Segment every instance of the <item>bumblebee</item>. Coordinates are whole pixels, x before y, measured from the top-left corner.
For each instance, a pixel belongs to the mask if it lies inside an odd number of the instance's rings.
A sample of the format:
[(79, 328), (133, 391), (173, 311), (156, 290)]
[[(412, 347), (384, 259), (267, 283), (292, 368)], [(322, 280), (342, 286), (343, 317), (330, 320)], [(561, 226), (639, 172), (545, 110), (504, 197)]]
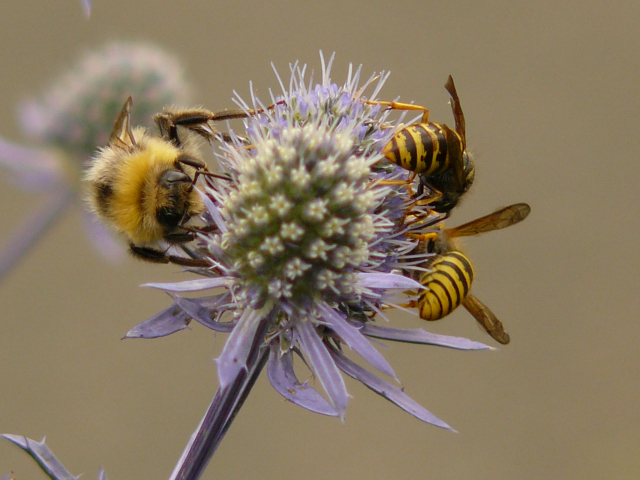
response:
[(446, 125), (429, 122), (429, 111), (424, 107), (405, 103), (364, 100), (365, 103), (381, 105), (398, 110), (418, 110), (423, 112), (421, 122), (407, 126), (396, 133), (381, 152), (387, 160), (418, 175), (420, 179), (420, 194), (425, 186), (435, 194), (429, 200), (430, 207), (437, 212), (449, 215), (451, 210), (457, 205), (460, 199), (470, 188), (475, 178), (475, 167), (471, 156), (466, 149), (466, 129), (465, 120), (453, 79), (449, 76), (445, 86), (451, 97), (451, 105), (455, 122), (455, 131)]
[[(194, 235), (185, 224), (192, 218), (203, 213), (205, 209), (203, 201), (194, 187), (199, 175), (216, 175), (208, 172), (206, 164), (199, 154), (193, 140), (189, 135), (195, 133), (208, 140), (212, 140), (216, 133), (207, 122), (245, 117), (246, 113), (241, 110), (227, 110), (217, 113), (202, 109), (180, 110), (167, 110), (153, 117), (161, 135), (154, 135), (142, 127), (132, 127), (130, 119), (132, 100), (129, 96), (117, 118), (107, 146), (99, 150), (88, 167), (85, 176), (89, 186), (88, 201), (91, 209), (106, 223), (128, 238), (131, 253), (137, 258), (158, 263), (174, 263), (187, 266), (203, 266), (205, 262), (199, 259), (166, 254), (169, 245), (179, 245), (194, 239)], [(178, 127), (184, 127), (187, 133), (184, 140), (178, 136)], [(168, 244), (164, 250), (158, 249), (159, 244)], [(185, 246), (184, 251), (191, 254)]]
[(488, 334), (498, 342), (504, 344), (509, 343), (510, 339), (502, 324), (488, 307), (469, 292), (474, 276), (474, 269), (468, 257), (457, 248), (454, 238), (479, 234), (508, 227), (524, 220), (530, 212), (530, 207), (524, 202), (500, 209), (495, 212), (454, 228), (444, 230), (433, 239), (420, 243), (418, 248), (427, 253), (436, 254), (425, 266), (429, 271), (419, 274), (419, 281), (426, 289), (421, 292), (417, 301), (411, 306), (417, 306), (420, 318), (430, 321), (438, 320), (449, 314), (461, 304), (470, 312)]

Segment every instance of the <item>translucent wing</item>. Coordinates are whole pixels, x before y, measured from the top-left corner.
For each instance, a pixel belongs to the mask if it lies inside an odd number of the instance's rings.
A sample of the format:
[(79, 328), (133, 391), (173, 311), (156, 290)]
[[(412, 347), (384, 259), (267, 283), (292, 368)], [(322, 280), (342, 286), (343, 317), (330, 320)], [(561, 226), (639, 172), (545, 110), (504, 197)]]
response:
[(446, 125), (441, 125), (442, 130), (444, 131), (447, 139), (447, 151), (449, 157), (453, 163), (450, 168), (453, 174), (456, 192), (463, 188), (465, 179), (464, 158), (463, 154), (464, 150), (464, 140), (462, 136), (462, 145), (458, 142), (457, 137), (453, 131)]
[(462, 140), (463, 151), (466, 149), (466, 127), (464, 115), (461, 108), (459, 99), (452, 76), (449, 76), (447, 81), (444, 86), (451, 96), (451, 105), (456, 126), (456, 130)]
[(129, 96), (122, 109), (115, 121), (113, 129), (110, 136), (109, 143), (114, 145), (118, 145), (126, 148), (136, 144), (132, 131), (131, 120), (131, 114), (132, 98)]
[(504, 329), (503, 325), (497, 318), (491, 310), (472, 294), (468, 294), (462, 302), (462, 304), (474, 317), (482, 327), (493, 339), (502, 344), (507, 344), (510, 342), (510, 338), (508, 334)]
[(452, 228), (447, 230), (447, 234), (452, 237), (470, 236), (505, 228), (523, 221), (527, 217), (531, 210), (530, 206), (525, 203), (519, 203), (498, 210), (491, 214), (476, 219), (457, 227)]

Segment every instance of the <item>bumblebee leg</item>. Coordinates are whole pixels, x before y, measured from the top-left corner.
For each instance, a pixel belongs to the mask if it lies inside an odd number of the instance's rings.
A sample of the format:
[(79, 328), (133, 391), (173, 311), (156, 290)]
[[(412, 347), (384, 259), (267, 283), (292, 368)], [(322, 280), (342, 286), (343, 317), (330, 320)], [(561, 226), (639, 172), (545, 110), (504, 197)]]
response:
[(195, 184), (197, 180), (200, 175), (207, 177), (217, 178), (221, 180), (230, 181), (232, 180), (231, 176), (224, 174), (219, 174), (211, 172), (204, 170), (197, 170), (194, 176), (193, 184), (196, 185)]
[(195, 238), (194, 234), (188, 232), (186, 233), (174, 233), (170, 233), (163, 238), (168, 242), (176, 244), (180, 244), (188, 242), (193, 241)]
[(186, 226), (181, 226), (180, 228), (184, 230), (193, 234), (195, 239), (195, 234), (202, 233), (211, 233), (219, 231), (217, 227), (214, 223), (209, 225), (195, 226), (196, 227)]
[(222, 138), (223, 142), (228, 143), (234, 143), (238, 141), (239, 140), (242, 144), (247, 145), (249, 144), (249, 140), (247, 138), (236, 135), (233, 136), (227, 133), (219, 132), (216, 133)]
[(180, 156), (178, 162), (180, 163), (191, 166), (197, 170), (207, 170), (207, 164), (203, 161), (199, 159), (194, 158), (184, 157)]
[[(177, 163), (187, 165), (194, 168), (195, 172), (193, 180), (189, 179), (190, 183), (195, 186), (200, 175), (208, 177), (212, 177), (217, 178), (224, 180), (230, 181), (231, 177), (228, 175), (219, 174), (208, 171), (207, 164), (203, 161), (199, 159), (190, 157), (180, 157)], [(181, 167), (177, 164), (177, 169), (183, 171)]]
[(240, 109), (227, 109), (216, 112), (212, 112), (205, 109), (194, 109), (176, 112), (166, 112), (166, 114), (159, 114), (158, 117), (168, 116), (170, 121), (179, 126), (190, 127), (204, 124), (210, 121), (216, 122), (244, 118), (255, 115), (264, 113), (266, 111), (273, 109), (276, 105), (283, 104), (285, 100), (281, 100), (262, 109), (255, 110), (251, 109), (247, 111)]
[(403, 103), (392, 101), (383, 101), (361, 100), (364, 103), (372, 105), (376, 105), (385, 106), (390, 109), (397, 110), (404, 110), (413, 111), (415, 110), (423, 112), (421, 123), (428, 123), (429, 111), (427, 108), (418, 105), (412, 104)]
[(223, 121), (227, 120), (243, 118), (264, 113), (265, 111), (272, 110), (276, 105), (280, 105), (286, 102), (282, 100), (263, 108), (255, 110), (253, 109), (248, 109), (247, 111), (240, 109), (228, 109), (213, 113), (213, 116), (209, 119), (212, 121)]
[(154, 263), (169, 263), (168, 256), (163, 252), (159, 250), (148, 247), (140, 247), (130, 243), (129, 247), (131, 252), (133, 256), (139, 259)]
[(196, 185), (197, 180), (200, 175), (210, 177), (218, 178), (224, 180), (230, 181), (231, 177), (228, 175), (219, 174), (207, 171), (207, 165), (204, 161), (195, 158), (181, 157), (178, 162), (192, 167), (196, 170), (191, 184)]
[[(208, 122), (222, 121), (243, 118), (253, 115), (259, 114), (265, 111), (273, 108), (278, 104), (285, 103), (282, 101), (271, 105), (263, 109), (245, 111), (241, 109), (228, 109), (217, 112), (212, 112), (206, 109), (193, 109), (178, 111), (167, 110), (154, 116), (154, 120), (158, 126), (162, 136), (169, 139), (179, 147), (181, 143), (178, 134), (178, 126), (187, 128), (200, 135), (208, 140), (212, 140), (218, 132), (209, 126)], [(226, 142), (232, 141), (232, 137), (227, 134), (222, 134), (222, 138)]]
[[(187, 128), (208, 140), (212, 140), (218, 132), (207, 123), (213, 121), (220, 121), (246, 117), (248, 115), (242, 110), (227, 110), (215, 113), (205, 109), (189, 109), (191, 110), (175, 111), (168, 110), (153, 116), (162, 136), (170, 140), (179, 147), (182, 143), (178, 135), (178, 126)], [(230, 134), (222, 134), (223, 141), (228, 142), (232, 140)]]
[(164, 252), (150, 247), (140, 247), (133, 244), (129, 244), (130, 250), (133, 256), (141, 260), (148, 261), (148, 262), (165, 264), (170, 263), (188, 267), (209, 267), (212, 265), (207, 261), (202, 259), (188, 258), (172, 255), (168, 255)]
[(212, 129), (204, 127), (214, 114), (206, 109), (193, 109), (181, 111), (165, 111), (154, 116), (154, 120), (158, 127), (162, 136), (172, 141), (175, 145), (180, 146), (182, 143), (178, 135), (178, 125), (187, 128), (210, 140), (216, 132)]

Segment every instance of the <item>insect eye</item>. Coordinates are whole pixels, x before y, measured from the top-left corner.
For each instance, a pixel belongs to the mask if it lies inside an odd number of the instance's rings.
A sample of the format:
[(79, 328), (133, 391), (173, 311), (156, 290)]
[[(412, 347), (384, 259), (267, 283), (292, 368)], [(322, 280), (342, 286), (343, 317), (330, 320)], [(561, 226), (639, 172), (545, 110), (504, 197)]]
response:
[(169, 187), (174, 184), (181, 182), (192, 183), (192, 181), (190, 177), (184, 173), (174, 170), (169, 170), (162, 173), (158, 180), (159, 185), (166, 187)]
[(162, 208), (157, 210), (156, 217), (159, 223), (164, 226), (173, 228), (177, 227), (181, 220), (183, 215), (175, 209), (166, 208)]

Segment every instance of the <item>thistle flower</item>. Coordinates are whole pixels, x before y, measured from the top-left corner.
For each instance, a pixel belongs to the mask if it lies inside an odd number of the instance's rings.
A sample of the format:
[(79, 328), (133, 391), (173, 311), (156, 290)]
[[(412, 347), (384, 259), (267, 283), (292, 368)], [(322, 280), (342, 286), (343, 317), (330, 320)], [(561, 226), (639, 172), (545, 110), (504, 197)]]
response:
[[(4, 167), (19, 188), (46, 193), (51, 197), (44, 207), (26, 222), (0, 256), (0, 278), (19, 260), (47, 229), (76, 201), (83, 167), (98, 146), (107, 143), (115, 119), (128, 95), (136, 97), (136, 108), (132, 113), (136, 124), (152, 125), (152, 116), (168, 104), (188, 102), (189, 88), (180, 65), (176, 58), (150, 44), (116, 42), (107, 45), (86, 55), (67, 73), (51, 86), (42, 98), (25, 103), (20, 108), (20, 119), (23, 130), (39, 147), (21, 146), (0, 138), (0, 167)], [(85, 213), (87, 232), (100, 252), (110, 259), (122, 254), (123, 249), (95, 219), (91, 214)]]
[[(193, 319), (214, 330), (231, 333), (217, 362), (220, 389), (171, 478), (197, 478), (216, 448), (265, 364), (270, 382), (286, 399), (311, 411), (344, 419), (348, 395), (342, 372), (347, 374), (423, 421), (446, 429), (452, 428), (409, 397), (404, 391), (374, 374), (346, 356), (342, 348), (346, 345), (379, 372), (396, 380), (395, 371), (366, 337), (467, 349), (484, 349), (488, 346), (465, 339), (431, 334), (421, 329), (405, 330), (378, 325), (372, 318), (394, 304), (394, 297), (407, 290), (419, 291), (423, 287), (408, 274), (416, 262), (416, 240), (406, 235), (408, 230), (434, 231), (440, 218), (424, 208), (417, 226), (406, 225), (407, 211), (411, 206), (406, 183), (393, 180), (406, 178), (408, 172), (385, 161), (381, 151), (400, 125), (376, 105), (363, 102), (365, 90), (372, 88), (371, 99), (375, 99), (389, 74), (373, 75), (360, 86), (361, 70), (350, 68), (346, 83), (340, 87), (329, 79), (333, 56), (327, 64), (322, 60), (322, 80), (318, 85), (305, 78), (306, 67), (292, 66), (289, 86), (276, 98), (269, 107), (252, 95), (251, 106), (238, 98), (239, 105), (248, 112), (264, 112), (245, 119), (246, 134), (218, 147), (215, 153), (224, 176), (207, 178), (199, 191), (207, 207), (195, 242), (182, 249), (191, 256), (209, 261), (210, 267), (189, 269), (205, 278), (169, 284), (147, 284), (171, 293), (175, 304), (129, 331), (126, 337), (159, 337), (183, 329)], [(293, 368), (295, 355), (307, 365), (326, 394), (326, 399), (305, 381), (299, 381)], [(197, 298), (181, 298), (180, 292), (200, 292), (224, 287), (225, 292)]]

